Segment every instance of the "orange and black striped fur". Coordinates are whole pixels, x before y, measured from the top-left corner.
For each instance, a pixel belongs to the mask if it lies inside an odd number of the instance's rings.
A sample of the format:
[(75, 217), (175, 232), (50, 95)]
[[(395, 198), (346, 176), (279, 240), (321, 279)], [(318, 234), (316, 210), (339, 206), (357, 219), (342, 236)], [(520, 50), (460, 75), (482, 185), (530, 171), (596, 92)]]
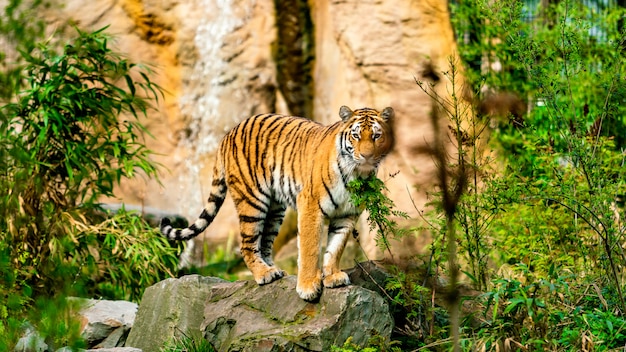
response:
[[(367, 108), (353, 111), (343, 105), (338, 112), (342, 120), (327, 127), (304, 118), (266, 114), (256, 115), (242, 122), (226, 135), (219, 146), (208, 203), (194, 224), (184, 229), (174, 229), (168, 219), (163, 219), (160, 226), (163, 234), (171, 240), (185, 240), (195, 237), (207, 228), (219, 210), (229, 189), (239, 215), (242, 240), (240, 252), (258, 284), (267, 284), (284, 276), (284, 272), (273, 264), (272, 247), (288, 205), (298, 210), (298, 270), (297, 291), (301, 298), (311, 301), (318, 298), (323, 286), (330, 288), (350, 284), (347, 274), (339, 270), (338, 263), (348, 238), (361, 211), (352, 205), (346, 186), (351, 180), (374, 173), (382, 160), (393, 148), (393, 136), (391, 127), (394, 111), (389, 107), (380, 112)], [(319, 248), (325, 220), (329, 221), (328, 240), (321, 271), (319, 267)]]

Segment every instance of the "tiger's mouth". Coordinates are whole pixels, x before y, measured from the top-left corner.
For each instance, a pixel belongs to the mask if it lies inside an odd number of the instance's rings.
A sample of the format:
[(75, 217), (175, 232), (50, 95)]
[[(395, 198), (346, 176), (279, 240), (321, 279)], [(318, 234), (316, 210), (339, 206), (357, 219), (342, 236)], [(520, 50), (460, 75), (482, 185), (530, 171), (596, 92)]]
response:
[(357, 166), (356, 168), (360, 174), (368, 174), (374, 171), (378, 168), (379, 163), (380, 162), (374, 159), (362, 159), (357, 162)]

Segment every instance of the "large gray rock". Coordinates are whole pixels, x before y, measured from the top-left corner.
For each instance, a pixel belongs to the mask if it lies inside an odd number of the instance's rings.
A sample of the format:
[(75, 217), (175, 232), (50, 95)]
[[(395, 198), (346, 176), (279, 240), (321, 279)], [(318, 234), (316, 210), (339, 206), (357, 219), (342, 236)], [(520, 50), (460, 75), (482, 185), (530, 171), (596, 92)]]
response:
[[(87, 344), (88, 351), (113, 352), (142, 352), (137, 349), (126, 349), (122, 347), (134, 322), (138, 306), (136, 303), (125, 301), (97, 300), (71, 297), (67, 299), (73, 308), (73, 315), (81, 322), (81, 336)], [(17, 343), (13, 350), (15, 352), (42, 352), (56, 350), (46, 344), (44, 337), (30, 324), (26, 322), (24, 335)], [(62, 347), (56, 352), (72, 352), (70, 347)]]
[(86, 341), (89, 347), (98, 348), (113, 348), (123, 346), (134, 322), (138, 306), (136, 303), (123, 301), (97, 300), (74, 298), (70, 298), (70, 300), (75, 300), (81, 308), (77, 313), (81, 321), (82, 329), (81, 335)]
[(389, 298), (389, 294), (385, 288), (387, 281), (393, 277), (384, 267), (382, 263), (375, 261), (365, 261), (357, 264), (354, 268), (348, 269), (346, 271), (350, 278), (352, 284), (360, 286), (378, 293), (385, 298)]
[(134, 326), (127, 339), (126, 346), (139, 348), (146, 352), (157, 351), (167, 342), (184, 333), (190, 336), (196, 336), (200, 334), (200, 327), (204, 319), (204, 308), (206, 300), (214, 284), (226, 282), (222, 279), (211, 277), (204, 277), (197, 275), (190, 275), (177, 279), (167, 279), (145, 289), (138, 311)]
[(220, 351), (328, 351), (332, 345), (341, 345), (351, 336), (353, 343), (364, 345), (374, 334), (389, 338), (394, 325), (385, 299), (376, 293), (358, 286), (351, 286), (325, 290), (318, 303), (309, 303), (300, 299), (295, 291), (296, 276), (289, 276), (268, 285), (259, 286), (253, 281), (226, 282), (218, 279), (194, 275), (176, 279), (169, 279), (146, 289), (135, 324), (126, 344), (147, 351), (155, 351), (175, 335), (203, 336)]

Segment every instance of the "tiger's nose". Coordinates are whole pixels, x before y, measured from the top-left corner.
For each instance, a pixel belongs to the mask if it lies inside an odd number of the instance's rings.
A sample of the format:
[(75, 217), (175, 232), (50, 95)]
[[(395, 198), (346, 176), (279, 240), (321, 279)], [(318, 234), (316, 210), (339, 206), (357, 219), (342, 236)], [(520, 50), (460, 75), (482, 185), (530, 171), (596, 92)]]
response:
[(360, 150), (360, 156), (365, 159), (368, 160), (373, 158), (375, 154), (375, 147), (373, 144), (371, 145), (362, 146)]
[(368, 153), (362, 152), (361, 154), (360, 152), (360, 157), (365, 160), (369, 160), (373, 158), (374, 154), (372, 153)]

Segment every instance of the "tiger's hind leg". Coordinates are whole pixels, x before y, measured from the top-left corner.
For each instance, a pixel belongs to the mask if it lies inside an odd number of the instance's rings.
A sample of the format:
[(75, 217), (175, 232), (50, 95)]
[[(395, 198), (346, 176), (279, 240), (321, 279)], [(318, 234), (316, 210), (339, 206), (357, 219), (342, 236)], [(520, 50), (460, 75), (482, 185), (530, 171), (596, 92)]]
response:
[(350, 280), (347, 274), (339, 269), (339, 262), (345, 248), (347, 241), (356, 221), (355, 217), (345, 217), (347, 218), (331, 219), (328, 230), (328, 241), (323, 258), (323, 281), (324, 287), (331, 288), (343, 286), (350, 284)]
[(241, 254), (248, 268), (252, 273), (255, 280), (259, 285), (263, 285), (284, 277), (284, 272), (273, 265), (268, 265), (263, 257), (263, 234), (267, 220), (267, 213), (261, 210), (264, 207), (257, 205), (251, 207), (249, 201), (240, 198), (233, 194), (233, 196), (239, 215), (241, 238)]
[(261, 254), (264, 261), (270, 266), (274, 266), (273, 257), (273, 244), (278, 234), (285, 215), (285, 211), (286, 207), (281, 203), (274, 201), (271, 205), (265, 221), (263, 232), (261, 239)]

